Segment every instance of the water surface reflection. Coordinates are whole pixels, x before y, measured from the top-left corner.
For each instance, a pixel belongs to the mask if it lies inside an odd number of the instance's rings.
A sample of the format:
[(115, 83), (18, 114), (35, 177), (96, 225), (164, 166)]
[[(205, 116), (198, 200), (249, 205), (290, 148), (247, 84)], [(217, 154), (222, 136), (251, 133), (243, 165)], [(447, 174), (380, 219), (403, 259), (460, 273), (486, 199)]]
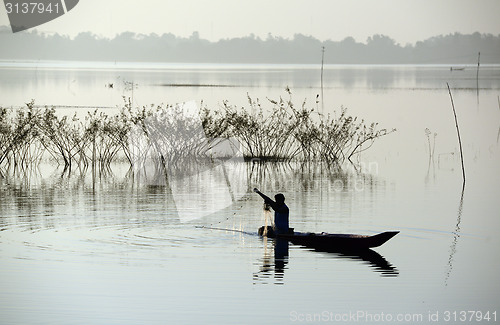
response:
[[(156, 170), (146, 175), (142, 171), (138, 174), (126, 164), (117, 164), (108, 169), (77, 168), (71, 171), (45, 165), (28, 170), (10, 169), (3, 170), (0, 180), (0, 188), (3, 194), (0, 200), (0, 211), (5, 224), (5, 218), (18, 218), (25, 215), (32, 221), (25, 224), (32, 228), (39, 228), (48, 223), (40, 219), (53, 219), (51, 223), (55, 228), (54, 221), (69, 222), (66, 216), (76, 216), (75, 221), (85, 216), (94, 216), (93, 222), (106, 224), (108, 218), (119, 224), (126, 221), (131, 213), (140, 215), (143, 220), (152, 219), (173, 224), (191, 222), (203, 225), (212, 224), (226, 220), (229, 212), (233, 211), (240, 219), (251, 216), (237, 209), (249, 200), (249, 189), (257, 186), (267, 192), (282, 192), (295, 208), (293, 222), (300, 223), (307, 209), (312, 206), (316, 210), (320, 209), (320, 205), (332, 200), (344, 205), (362, 197), (369, 196), (386, 186), (369, 170), (350, 168), (345, 169), (310, 163), (306, 164), (286, 162), (229, 162), (224, 163), (216, 162), (200, 167), (199, 172), (193, 174), (193, 170), (189, 168), (171, 170), (167, 173)], [(241, 220), (252, 232), (259, 224), (251, 224), (255, 219)], [(185, 210), (198, 212), (197, 217), (181, 218)], [(258, 218), (261, 213), (252, 213), (251, 218)]]
[[(289, 261), (294, 258), (289, 254), (289, 241), (281, 239), (269, 239), (263, 237), (264, 253), (262, 258), (257, 261), (260, 263), (259, 271), (253, 274), (253, 284), (271, 284), (281, 285), (285, 284), (285, 272), (289, 267)], [(350, 250), (321, 249), (300, 246), (299, 249), (314, 252), (321, 254), (325, 257), (340, 260), (347, 260), (360, 261), (367, 265), (375, 272), (379, 273), (384, 277), (397, 277), (399, 274), (399, 270), (389, 262), (381, 255), (372, 249), (348, 251)], [(268, 244), (268, 240), (271, 241), (271, 245)], [(312, 264), (310, 268), (315, 268)]]

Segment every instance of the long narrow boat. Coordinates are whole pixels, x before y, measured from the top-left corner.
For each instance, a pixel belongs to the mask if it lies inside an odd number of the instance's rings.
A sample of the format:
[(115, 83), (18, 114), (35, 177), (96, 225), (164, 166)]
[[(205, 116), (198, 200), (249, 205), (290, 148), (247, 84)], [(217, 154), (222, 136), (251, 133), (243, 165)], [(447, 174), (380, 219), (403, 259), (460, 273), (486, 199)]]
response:
[(329, 250), (335, 250), (339, 251), (346, 250), (357, 250), (373, 248), (380, 246), (399, 233), (399, 231), (389, 231), (373, 235), (340, 234), (318, 233), (310, 233), (294, 232), (292, 228), (288, 234), (275, 234), (272, 228), (268, 226), (267, 231), (263, 225), (258, 232), (260, 236), (266, 236), (270, 238), (275, 238), (287, 240), (295, 244), (318, 249)]

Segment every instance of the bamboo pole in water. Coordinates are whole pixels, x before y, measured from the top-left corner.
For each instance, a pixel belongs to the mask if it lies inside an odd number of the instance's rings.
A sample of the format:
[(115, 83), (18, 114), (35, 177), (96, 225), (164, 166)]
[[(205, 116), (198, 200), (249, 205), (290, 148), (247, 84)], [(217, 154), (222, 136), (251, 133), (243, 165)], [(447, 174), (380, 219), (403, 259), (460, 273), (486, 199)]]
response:
[(451, 101), (454, 116), (457, 133), (459, 144), (461, 162), (462, 168), (463, 184), (462, 191), (465, 187), (465, 172), (463, 154), (462, 146), (459, 128), (457, 119), (456, 112), (454, 105), (452, 94), (448, 83), (447, 82), (447, 86)]
[(477, 98), (478, 102), (479, 100), (479, 76), (480, 60), (480, 52), (478, 52), (478, 60), (477, 64), (476, 79)]
[(448, 269), (446, 273), (445, 282), (445, 286), (447, 286), (450, 275), (453, 268), (454, 254), (455, 256), (457, 243), (460, 236), (460, 227), (463, 208), (464, 195), (465, 185), (465, 172), (461, 139), (459, 129), (456, 113), (454, 105), (453, 99), (450, 88), (448, 82), (447, 84), (448, 90), (450, 97), (456, 126), (459, 144), (462, 169), (463, 182), (460, 200), (458, 211), (457, 220), (454, 233), (454, 238), (451, 246), (450, 247), (450, 254), (448, 262)]
[(321, 108), (323, 113), (324, 107), (324, 101), (323, 84), (323, 74), (324, 58), (325, 48), (323, 45), (322, 49), (322, 53), (321, 70), (321, 95), (322, 106)]
[[(499, 142), (500, 134), (500, 125), (499, 128), (497, 135), (497, 143)], [(499, 110), (500, 108), (500, 96), (497, 96), (498, 106)]]

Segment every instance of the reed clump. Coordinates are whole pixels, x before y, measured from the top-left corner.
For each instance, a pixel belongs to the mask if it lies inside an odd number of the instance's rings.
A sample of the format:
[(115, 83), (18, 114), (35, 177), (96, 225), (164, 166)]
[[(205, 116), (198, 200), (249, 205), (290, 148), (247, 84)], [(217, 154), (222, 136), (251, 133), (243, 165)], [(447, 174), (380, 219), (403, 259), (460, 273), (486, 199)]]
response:
[(0, 165), (5, 164), (16, 166), (19, 165), (27, 165), (39, 162), (43, 153), (39, 130), (37, 126), (41, 118), (41, 114), (40, 110), (34, 109), (34, 102), (26, 104), (26, 109), (14, 111), (6, 108), (0, 107)]
[(239, 107), (230, 105), (228, 101), (224, 101), (219, 110), (202, 109), (202, 118), (207, 135), (211, 137), (236, 138), (246, 159), (281, 160), (323, 161), (340, 164), (371, 147), (376, 139), (395, 131), (396, 130), (378, 129), (378, 123), (365, 124), (364, 120), (360, 120), (347, 114), (347, 109), (342, 107), (338, 117), (321, 114), (313, 107), (308, 107), (307, 101), (303, 100), (301, 107), (296, 107), (293, 102), (291, 91), (287, 88), (288, 99), (281, 97), (277, 100), (265, 98), (270, 107), (265, 108), (259, 99), (253, 99), (248, 95), (249, 108)]
[(58, 116), (54, 107), (36, 108), (33, 100), (24, 107), (17, 109), (0, 107), (0, 167), (29, 168), (38, 165), (44, 158), (70, 169), (75, 165), (86, 168), (91, 165), (108, 168), (111, 163), (121, 159), (131, 161), (130, 149), (128, 143), (128, 139), (131, 128), (138, 124), (149, 115), (153, 108), (133, 109), (130, 102), (126, 103), (119, 113), (111, 116), (103, 112), (94, 111), (89, 113), (83, 118), (79, 118), (76, 113), (72, 116)]
[(54, 107), (36, 108), (33, 101), (18, 109), (0, 107), (0, 167), (29, 168), (37, 165), (45, 158), (70, 169), (75, 166), (85, 169), (89, 166), (105, 169), (113, 162), (124, 161), (133, 166), (138, 160), (150, 158), (164, 166), (174, 163), (181, 164), (187, 159), (198, 158), (212, 158), (215, 147), (233, 146), (231, 154), (238, 153), (247, 159), (313, 161), (323, 161), (340, 164), (370, 147), (376, 139), (395, 130), (378, 129), (378, 123), (367, 124), (363, 121), (349, 115), (343, 107), (338, 117), (320, 114), (315, 108), (309, 107), (305, 99), (298, 108), (293, 103), (291, 91), (287, 87), (287, 98), (272, 99), (266, 98), (264, 104), (248, 95), (248, 107), (236, 107), (225, 100), (217, 110), (204, 107), (195, 114), (187, 115), (182, 110), (187, 106), (171, 105), (155, 105), (133, 108), (130, 100), (125, 100), (123, 107), (113, 116), (97, 110), (90, 112), (83, 118), (76, 116), (59, 116)]

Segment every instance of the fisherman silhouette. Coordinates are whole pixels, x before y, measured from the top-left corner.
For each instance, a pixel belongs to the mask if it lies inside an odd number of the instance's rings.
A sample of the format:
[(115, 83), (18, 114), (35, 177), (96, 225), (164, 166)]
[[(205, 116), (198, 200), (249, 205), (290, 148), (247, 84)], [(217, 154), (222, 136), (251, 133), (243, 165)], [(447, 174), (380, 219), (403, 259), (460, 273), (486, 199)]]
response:
[(280, 193), (275, 195), (275, 201), (259, 191), (257, 188), (254, 188), (254, 192), (260, 195), (264, 199), (265, 203), (270, 205), (275, 212), (274, 219), (275, 228), (274, 229), (275, 234), (285, 234), (289, 232), (289, 209), (285, 203), (285, 196)]

